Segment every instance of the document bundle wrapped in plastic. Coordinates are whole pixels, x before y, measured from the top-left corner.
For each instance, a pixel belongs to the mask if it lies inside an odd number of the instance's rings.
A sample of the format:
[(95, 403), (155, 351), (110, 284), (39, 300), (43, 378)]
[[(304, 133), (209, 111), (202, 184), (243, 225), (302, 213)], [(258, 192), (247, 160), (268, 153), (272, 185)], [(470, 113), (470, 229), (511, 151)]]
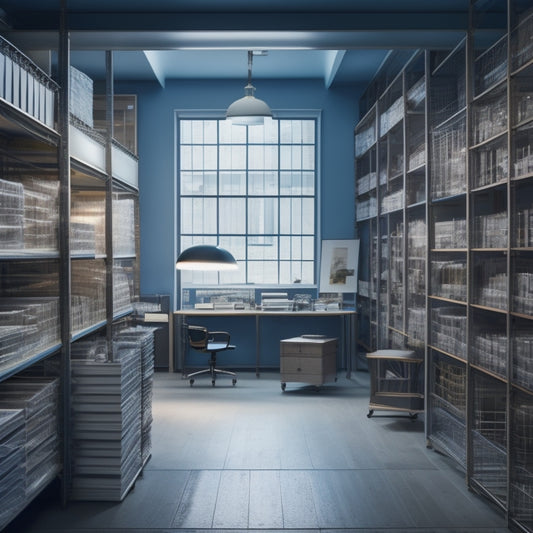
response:
[(130, 343), (114, 343), (113, 361), (108, 360), (105, 350), (93, 350), (91, 343), (78, 343), (72, 364), (72, 422), (73, 436), (72, 471), (72, 487), (71, 498), (75, 500), (97, 500), (122, 501), (142, 469), (141, 437), (141, 347)]

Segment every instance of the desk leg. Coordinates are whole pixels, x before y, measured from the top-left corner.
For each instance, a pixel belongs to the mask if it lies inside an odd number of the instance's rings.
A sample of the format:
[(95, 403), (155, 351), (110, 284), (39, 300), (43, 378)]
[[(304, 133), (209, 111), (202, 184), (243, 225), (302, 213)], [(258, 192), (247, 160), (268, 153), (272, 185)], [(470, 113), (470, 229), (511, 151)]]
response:
[(349, 378), (351, 374), (351, 359), (348, 347), (349, 345), (349, 338), (347, 342), (348, 329), (346, 321), (347, 319), (347, 315), (341, 315), (340, 319), (341, 321), (341, 343), (343, 358), (343, 362), (347, 372), (345, 377)]
[(172, 313), (168, 313), (168, 324), (169, 328), (168, 341), (169, 342), (168, 359), (169, 373), (173, 373), (175, 371), (174, 348), (174, 317)]
[(346, 376), (348, 379), (351, 377), (351, 373), (353, 369), (353, 362), (355, 358), (355, 354), (356, 324), (356, 314), (350, 314), (343, 317), (343, 345), (346, 350), (347, 358), (347, 366), (346, 364), (347, 372)]
[(352, 344), (351, 342), (353, 357), (354, 362), (355, 360), (355, 370), (360, 370), (357, 363), (358, 351), (357, 339), (358, 341), (358, 316), (356, 312), (355, 314), (351, 315), (350, 320), (350, 326), (352, 338)]
[(256, 329), (256, 377), (259, 378), (260, 376), (259, 367), (260, 369), (260, 345), (261, 347), (260, 338), (260, 320), (259, 315), (256, 315), (255, 319), (256, 323), (255, 325)]
[(174, 346), (174, 351), (177, 352), (177, 368), (172, 370), (180, 370), (183, 378), (186, 374), (185, 369), (185, 365), (184, 330), (186, 322), (186, 318), (181, 315), (177, 315), (176, 324), (176, 331), (174, 332), (176, 343)]

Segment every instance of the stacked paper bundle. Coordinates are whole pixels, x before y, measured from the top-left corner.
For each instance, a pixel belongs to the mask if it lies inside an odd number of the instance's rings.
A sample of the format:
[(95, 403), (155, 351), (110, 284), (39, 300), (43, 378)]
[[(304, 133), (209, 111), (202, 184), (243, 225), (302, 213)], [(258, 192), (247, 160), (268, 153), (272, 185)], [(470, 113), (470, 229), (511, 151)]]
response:
[(141, 363), (140, 347), (132, 347), (130, 342), (125, 347), (117, 343), (114, 348), (114, 362), (106, 360), (105, 345), (93, 346), (88, 343), (82, 343), (74, 350), (72, 364), (72, 424), (73, 434), (71, 498), (77, 500), (92, 500), (121, 501), (133, 484), (142, 467), (141, 450)]
[(37, 298), (22, 297), (20, 298), (8, 297), (2, 299), (0, 303), (0, 368), (9, 366), (14, 363), (58, 343), (60, 338), (59, 325), (59, 305), (58, 298), (45, 297)]
[(25, 485), (24, 481), (25, 467), (25, 452), (24, 448), (25, 430), (24, 411), (20, 409), (0, 409), (0, 530), (6, 525), (23, 506), (25, 501)]
[(106, 299), (105, 287), (106, 275), (105, 263), (102, 261), (78, 260), (72, 262), (72, 280), (71, 309), (72, 327), (73, 331), (78, 331), (91, 326), (106, 319), (106, 309), (105, 305)]
[(17, 181), (21, 183), (24, 189), (24, 248), (58, 251), (58, 224), (59, 202), (59, 180), (46, 180), (28, 176), (18, 176)]
[(72, 253), (105, 254), (105, 198), (100, 192), (77, 191), (73, 191), (71, 197), (71, 239)]
[(141, 326), (126, 329), (118, 333), (117, 338), (117, 342), (131, 342), (135, 345), (140, 346), (141, 350), (141, 428), (142, 436), (141, 445), (142, 463), (145, 464), (149, 458), (151, 453), (152, 404), (153, 388), (154, 361), (155, 341), (154, 334), (157, 328), (152, 328)]
[(113, 200), (112, 208), (113, 212), (113, 252), (115, 257), (120, 256), (135, 256), (135, 228), (134, 201), (130, 198), (122, 198), (115, 196)]
[(23, 247), (24, 239), (24, 192), (23, 187), (20, 183), (16, 183), (0, 179), (0, 249), (19, 249)]
[(70, 113), (89, 127), (93, 129), (93, 80), (82, 72), (71, 66), (70, 69)]
[(71, 221), (70, 229), (71, 251), (74, 254), (80, 254), (95, 255), (95, 230), (94, 225)]
[(60, 470), (60, 460), (58, 423), (59, 379), (52, 378), (15, 377), (0, 383), (0, 409), (22, 409), (24, 414), (25, 437), (23, 446), (24, 454), (24, 474), (25, 500), (30, 501)]
[[(31, 343), (31, 339), (37, 337), (38, 331), (36, 327), (30, 331), (26, 326), (6, 325), (0, 325), (0, 370), (11, 366), (17, 363), (21, 358), (21, 346), (27, 346), (27, 342)], [(3, 314), (0, 310), (0, 318)]]
[(131, 294), (127, 270), (123, 266), (115, 265), (113, 269), (113, 310), (115, 314), (123, 312), (128, 312), (132, 310)]

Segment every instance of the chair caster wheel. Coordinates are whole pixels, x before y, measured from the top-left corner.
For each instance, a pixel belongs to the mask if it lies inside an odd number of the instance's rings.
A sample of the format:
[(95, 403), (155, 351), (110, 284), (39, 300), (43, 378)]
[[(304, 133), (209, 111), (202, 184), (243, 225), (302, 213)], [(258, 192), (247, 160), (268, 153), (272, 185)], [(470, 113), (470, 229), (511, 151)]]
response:
[(233, 378), (232, 381), (232, 385), (235, 386), (237, 382), (237, 379)]
[(191, 378), (189, 382), (191, 387), (192, 387), (194, 383), (194, 379)]
[(213, 378), (212, 383), (213, 388), (215, 385), (215, 381)]
[(281, 387), (282, 391), (285, 391), (286, 387), (286, 383), (282, 382), (284, 383), (281, 383)]

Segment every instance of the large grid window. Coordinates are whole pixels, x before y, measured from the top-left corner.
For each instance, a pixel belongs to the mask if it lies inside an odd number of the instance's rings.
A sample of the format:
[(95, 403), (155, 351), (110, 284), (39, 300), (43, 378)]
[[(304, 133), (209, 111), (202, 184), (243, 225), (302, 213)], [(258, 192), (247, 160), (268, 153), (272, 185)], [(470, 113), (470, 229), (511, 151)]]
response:
[(179, 130), (179, 230), (181, 251), (195, 244), (215, 244), (227, 249), (234, 255), (239, 264), (239, 270), (221, 273), (181, 271), (182, 282), (191, 284), (248, 283), (289, 284), (298, 280), (302, 283), (311, 284), (315, 282), (314, 267), (315, 253), (317, 156), (316, 141), (317, 119), (275, 119), (266, 121), (262, 126), (236, 126), (223, 119), (200, 119), (178, 118)]

